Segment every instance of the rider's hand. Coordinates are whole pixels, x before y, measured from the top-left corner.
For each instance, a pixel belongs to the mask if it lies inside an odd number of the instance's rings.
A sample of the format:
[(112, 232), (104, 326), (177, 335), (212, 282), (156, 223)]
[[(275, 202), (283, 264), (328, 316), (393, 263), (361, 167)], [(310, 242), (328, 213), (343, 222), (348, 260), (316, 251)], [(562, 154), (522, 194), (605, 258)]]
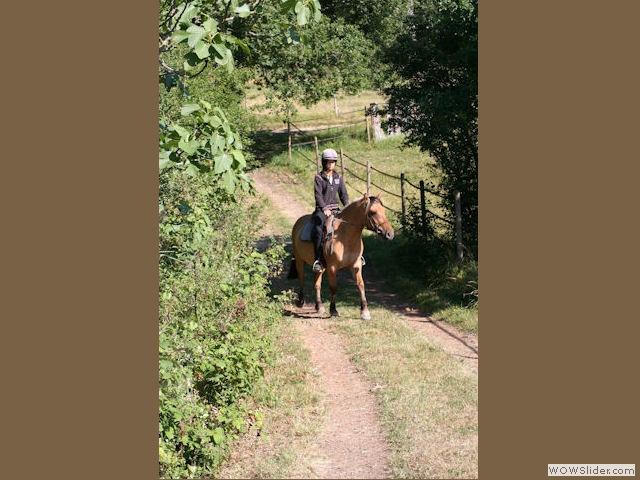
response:
[(332, 215), (332, 211), (329, 209), (324, 209), (323, 213), (328, 217)]

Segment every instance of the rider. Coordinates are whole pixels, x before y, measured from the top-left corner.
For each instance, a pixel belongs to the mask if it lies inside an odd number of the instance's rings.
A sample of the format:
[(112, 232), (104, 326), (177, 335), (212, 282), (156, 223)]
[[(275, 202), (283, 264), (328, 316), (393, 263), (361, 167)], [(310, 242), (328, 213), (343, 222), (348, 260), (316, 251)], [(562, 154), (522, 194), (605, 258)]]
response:
[(327, 218), (339, 212), (338, 196), (345, 208), (349, 203), (349, 199), (345, 184), (339, 174), (334, 171), (338, 156), (334, 149), (328, 148), (322, 152), (322, 171), (316, 174), (314, 182), (314, 191), (316, 207), (312, 217), (313, 226), (312, 235), (312, 240), (314, 244), (315, 259), (312, 269), (316, 272), (322, 271), (324, 267), (324, 262), (321, 245), (323, 231), (323, 227)]

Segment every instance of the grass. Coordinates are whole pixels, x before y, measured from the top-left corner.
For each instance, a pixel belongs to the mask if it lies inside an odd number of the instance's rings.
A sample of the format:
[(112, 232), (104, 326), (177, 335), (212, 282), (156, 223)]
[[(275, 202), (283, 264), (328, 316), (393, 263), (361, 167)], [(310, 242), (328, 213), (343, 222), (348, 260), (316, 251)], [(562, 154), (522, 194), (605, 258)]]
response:
[(382, 308), (373, 307), (371, 323), (354, 320), (333, 322), (333, 329), (347, 339), (349, 352), (371, 382), (382, 387), (375, 390), (385, 430), (393, 449), (391, 465), (393, 478), (477, 478), (477, 432), (478, 428), (477, 405), (477, 378), (470, 375), (437, 347), (418, 335), (392, 313)]
[[(336, 116), (333, 99), (322, 101), (310, 108), (298, 103), (294, 104), (297, 112), (293, 119), (293, 123), (306, 127), (326, 125), (333, 125), (341, 123), (345, 124), (355, 121), (364, 120), (364, 109), (372, 103), (377, 103), (381, 105), (387, 102), (387, 98), (374, 91), (364, 91), (357, 95), (351, 95), (339, 94), (335, 96), (338, 109), (338, 116)], [(263, 90), (255, 85), (250, 85), (247, 91), (245, 106), (259, 115), (261, 120), (261, 128), (269, 130), (283, 128), (283, 120), (268, 110), (266, 106), (266, 100)]]
[(322, 389), (318, 375), (310, 362), (309, 351), (304, 347), (303, 342), (290, 317), (283, 317), (276, 341), (276, 347), (280, 353), (276, 362), (265, 370), (265, 377), (256, 387), (252, 400), (262, 414), (262, 426), (257, 436), (255, 428), (250, 434), (236, 440), (231, 448), (232, 454), (216, 478), (310, 478), (311, 473), (306, 454), (319, 432), (325, 412), (325, 408), (320, 401)]

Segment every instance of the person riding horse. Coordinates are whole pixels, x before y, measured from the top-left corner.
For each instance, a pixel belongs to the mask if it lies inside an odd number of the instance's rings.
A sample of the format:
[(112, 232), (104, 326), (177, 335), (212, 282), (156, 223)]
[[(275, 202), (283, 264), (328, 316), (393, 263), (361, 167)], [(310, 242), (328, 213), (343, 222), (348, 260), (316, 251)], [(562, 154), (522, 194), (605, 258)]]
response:
[(313, 228), (311, 237), (314, 245), (315, 259), (314, 263), (312, 267), (314, 272), (320, 272), (326, 267), (322, 251), (322, 244), (323, 228), (328, 217), (339, 213), (338, 197), (345, 208), (349, 203), (349, 198), (345, 183), (339, 174), (334, 171), (338, 156), (334, 149), (328, 148), (322, 152), (322, 171), (316, 174), (314, 181), (314, 187), (315, 203), (316, 207), (312, 217)]

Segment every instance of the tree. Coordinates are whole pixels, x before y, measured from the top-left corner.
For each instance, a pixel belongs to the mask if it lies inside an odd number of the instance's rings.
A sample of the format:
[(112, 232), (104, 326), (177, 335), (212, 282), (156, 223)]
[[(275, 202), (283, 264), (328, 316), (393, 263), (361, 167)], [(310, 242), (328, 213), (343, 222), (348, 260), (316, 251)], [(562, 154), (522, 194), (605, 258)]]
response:
[(445, 198), (444, 205), (452, 218), (454, 214), (453, 197), (454, 191), (460, 191), (462, 196), (463, 238), (465, 245), (473, 252), (477, 251), (478, 199), (478, 97), (477, 30), (478, 0), (432, 0), (415, 4), (413, 13), (407, 16), (403, 32), (386, 52), (386, 58), (394, 65), (399, 78), (385, 92), (390, 95), (389, 108), (393, 115), (392, 123), (401, 127), (407, 134), (408, 143), (417, 146), (434, 157), (442, 174), (441, 192)]
[[(287, 119), (295, 113), (294, 101), (309, 106), (331, 97), (338, 91), (354, 93), (370, 86), (370, 53), (373, 46), (357, 28), (346, 24), (342, 21), (330, 22), (325, 16), (319, 21), (300, 29), (299, 36), (292, 39), (290, 48), (283, 48), (284, 39), (274, 35), (253, 37), (248, 40), (252, 56), (247, 60), (257, 74), (256, 82), (264, 87), (273, 100), (272, 105), (277, 106)], [(263, 25), (262, 31), (267, 29), (268, 25)]]
[[(249, 181), (243, 171), (246, 165), (241, 138), (221, 108), (209, 100), (190, 97), (188, 82), (209, 69), (226, 68), (229, 72), (234, 69), (234, 56), (239, 50), (249, 53), (246, 43), (233, 34), (234, 23), (260, 12), (261, 2), (243, 3), (237, 0), (193, 0), (178, 4), (173, 0), (166, 0), (160, 3), (159, 29), (159, 82), (168, 90), (178, 88), (185, 94), (185, 100), (180, 109), (180, 116), (159, 119), (159, 165), (161, 171), (170, 168), (181, 168), (190, 174), (209, 173), (231, 193), (239, 186), (246, 187)], [(278, 3), (284, 13), (294, 12), (297, 24), (301, 26), (320, 19), (320, 6), (317, 0), (284, 0)], [(294, 31), (292, 23), (279, 24), (280, 31), (285, 31), (290, 37)]]

